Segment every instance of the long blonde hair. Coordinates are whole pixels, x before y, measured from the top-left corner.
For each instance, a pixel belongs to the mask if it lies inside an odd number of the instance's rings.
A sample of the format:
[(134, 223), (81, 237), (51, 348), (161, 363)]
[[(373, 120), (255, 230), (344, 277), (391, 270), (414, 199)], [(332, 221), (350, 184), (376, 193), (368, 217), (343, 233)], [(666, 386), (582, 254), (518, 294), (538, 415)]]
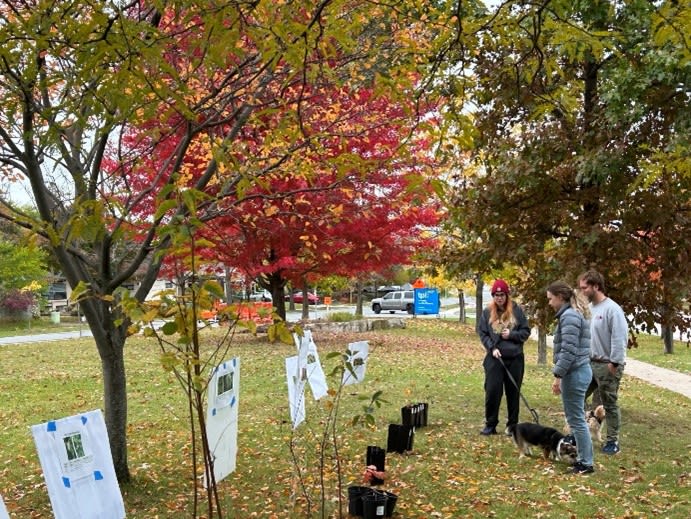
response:
[(570, 303), (571, 307), (580, 313), (584, 318), (589, 319), (590, 317), (590, 308), (586, 299), (578, 292), (573, 289), (564, 281), (559, 280), (550, 284), (547, 289), (552, 295), (563, 297), (561, 298)]
[(517, 322), (513, 310), (513, 303), (508, 294), (507, 295), (507, 299), (504, 311), (500, 315), (498, 306), (494, 300), (491, 301), (489, 305), (489, 322), (493, 330), (498, 333), (505, 328), (513, 329)]

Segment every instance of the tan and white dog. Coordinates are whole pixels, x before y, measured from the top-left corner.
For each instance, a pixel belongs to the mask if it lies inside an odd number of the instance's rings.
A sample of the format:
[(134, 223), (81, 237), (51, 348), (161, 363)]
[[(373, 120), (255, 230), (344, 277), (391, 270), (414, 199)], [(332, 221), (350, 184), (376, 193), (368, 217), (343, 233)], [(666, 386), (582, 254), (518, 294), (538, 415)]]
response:
[[(586, 413), (586, 422), (588, 425), (592, 440), (594, 441), (603, 442), (601, 433), (602, 424), (605, 419), (606, 415), (605, 409), (601, 404), (594, 409), (591, 410)], [(567, 422), (564, 428), (564, 433), (567, 435), (571, 434), (571, 430)]]

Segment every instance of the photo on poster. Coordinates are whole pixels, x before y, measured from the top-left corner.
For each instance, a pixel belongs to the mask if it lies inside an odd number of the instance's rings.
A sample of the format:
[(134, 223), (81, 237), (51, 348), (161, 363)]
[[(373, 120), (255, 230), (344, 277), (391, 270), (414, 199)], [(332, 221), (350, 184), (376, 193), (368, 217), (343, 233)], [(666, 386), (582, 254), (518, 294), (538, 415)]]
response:
[(234, 384), (235, 373), (231, 370), (225, 371), (221, 372), (217, 372), (215, 377), (216, 381), (215, 395), (213, 397), (216, 409), (230, 405), (235, 397)]

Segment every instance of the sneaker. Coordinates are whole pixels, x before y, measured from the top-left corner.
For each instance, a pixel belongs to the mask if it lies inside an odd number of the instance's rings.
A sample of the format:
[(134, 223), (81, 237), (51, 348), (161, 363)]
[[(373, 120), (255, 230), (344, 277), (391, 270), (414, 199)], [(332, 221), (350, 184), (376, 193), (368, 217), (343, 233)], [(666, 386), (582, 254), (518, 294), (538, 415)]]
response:
[(576, 462), (571, 469), (572, 473), (577, 474), (586, 474), (593, 473), (594, 469), (592, 465), (586, 465), (581, 462)]
[(489, 436), (490, 435), (495, 435), (497, 434), (496, 429), (495, 427), (490, 427), (488, 426), (483, 429), (480, 432), (481, 435)]
[(605, 454), (612, 455), (617, 454), (620, 450), (619, 446), (617, 441), (611, 440), (610, 440), (606, 442), (606, 443), (602, 448), (601, 452)]

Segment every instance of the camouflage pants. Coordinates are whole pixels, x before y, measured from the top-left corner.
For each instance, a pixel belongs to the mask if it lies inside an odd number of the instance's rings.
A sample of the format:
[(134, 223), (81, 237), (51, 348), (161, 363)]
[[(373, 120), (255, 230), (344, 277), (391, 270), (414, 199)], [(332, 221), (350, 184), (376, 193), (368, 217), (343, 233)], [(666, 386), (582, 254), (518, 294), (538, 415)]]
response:
[(592, 362), (591, 366), (593, 374), (593, 381), (597, 383), (594, 392), (589, 388), (586, 398), (591, 393), (593, 393), (593, 407), (595, 407), (597, 398), (604, 407), (606, 412), (607, 437), (606, 441), (618, 441), (621, 424), (621, 418), (620, 409), (618, 403), (618, 392), (621, 379), (623, 375), (624, 368), (623, 364), (618, 366), (614, 375), (610, 374), (607, 363)]

